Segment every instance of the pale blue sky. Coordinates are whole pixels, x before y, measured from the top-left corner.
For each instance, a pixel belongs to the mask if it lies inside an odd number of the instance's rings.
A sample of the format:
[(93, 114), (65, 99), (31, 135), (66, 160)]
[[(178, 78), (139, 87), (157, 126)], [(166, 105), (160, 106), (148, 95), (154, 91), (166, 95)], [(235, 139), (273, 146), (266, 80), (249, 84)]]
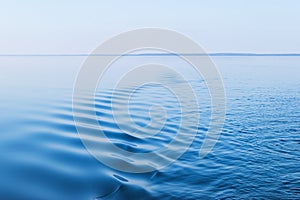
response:
[(142, 27), (158, 27), (176, 30), (191, 37), (209, 52), (245, 52), (268, 53), (300, 53), (300, 0), (251, 0), (247, 1), (239, 0), (204, 0), (171, 1), (167, 0), (137, 1), (133, 0), (127, 1), (118, 1), (114, 0), (106, 1), (95, 0), (79, 1), (73, 0), (57, 1), (53, 0), (43, 1), (36, 0), (20, 1), (0, 1), (0, 54), (39, 54), (50, 53), (57, 54), (64, 53), (68, 54), (89, 53), (103, 41), (121, 32)]

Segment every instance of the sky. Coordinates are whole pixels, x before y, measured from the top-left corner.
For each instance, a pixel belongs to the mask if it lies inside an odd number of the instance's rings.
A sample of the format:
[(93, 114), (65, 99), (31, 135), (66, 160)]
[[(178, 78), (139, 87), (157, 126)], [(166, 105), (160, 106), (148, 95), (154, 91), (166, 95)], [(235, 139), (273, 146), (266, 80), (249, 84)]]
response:
[(66, 0), (62, 1), (50, 0), (41, 1), (37, 0), (18, 1), (14, 0), (6, 1), (0, 0), (0, 54), (84, 54), (89, 53), (104, 41), (120, 33), (134, 29), (148, 27), (166, 28), (180, 32), (190, 37), (210, 53), (222, 52), (277, 53), (300, 53), (300, 0), (251, 0), (247, 1), (241, 0), (188, 0), (184, 1), (156, 0), (146, 1), (136, 0), (124, 1), (111, 0), (107, 1), (95, 0)]

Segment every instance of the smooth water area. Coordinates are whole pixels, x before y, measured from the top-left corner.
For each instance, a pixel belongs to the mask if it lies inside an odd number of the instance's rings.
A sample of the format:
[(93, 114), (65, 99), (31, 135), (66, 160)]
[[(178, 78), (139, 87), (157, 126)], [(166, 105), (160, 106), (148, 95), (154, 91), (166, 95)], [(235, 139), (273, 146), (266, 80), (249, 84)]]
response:
[[(217, 56), (212, 58), (222, 76), (226, 93), (226, 120), (220, 137), (212, 152), (203, 158), (199, 158), (198, 154), (210, 121), (210, 99), (204, 80), (194, 78), (193, 71), (189, 71), (187, 66), (172, 57), (131, 57), (119, 62), (106, 81), (117, 78), (127, 65), (138, 64), (147, 61), (169, 64), (183, 71), (193, 87), (199, 100), (199, 110), (192, 111), (200, 114), (200, 124), (187, 123), (186, 134), (198, 132), (189, 148), (178, 160), (165, 168), (146, 173), (127, 173), (113, 169), (103, 164), (93, 157), (83, 144), (77, 132), (73, 117), (72, 98), (75, 80), (85, 57), (78, 56), (2, 56), (0, 59), (0, 176), (0, 199), (147, 199), (247, 199), (251, 198), (266, 199), (300, 199), (300, 57), (294, 56), (279, 57), (273, 56)], [(142, 153), (154, 151), (163, 147), (170, 142), (180, 127), (180, 105), (174, 96), (164, 88), (154, 84), (139, 88), (132, 96), (134, 103), (130, 104), (129, 111), (133, 124), (128, 127), (128, 131), (140, 126), (147, 137), (139, 138), (124, 133), (113, 118), (110, 90), (97, 90), (95, 96), (95, 110), (104, 132), (111, 142), (120, 148), (135, 153)], [(154, 135), (152, 127), (146, 128), (151, 121), (149, 113), (153, 105), (159, 105), (165, 108), (165, 123), (161, 131)], [(130, 90), (121, 90), (116, 92), (116, 109), (120, 111), (119, 120), (124, 119), (124, 127), (128, 124), (125, 118), (122, 99)], [(175, 77), (158, 73), (161, 79), (166, 79), (177, 87), (182, 87)], [(87, 120), (91, 117), (88, 111), (91, 106), (82, 102), (82, 117)], [(105, 149), (98, 154), (113, 159), (119, 156)]]

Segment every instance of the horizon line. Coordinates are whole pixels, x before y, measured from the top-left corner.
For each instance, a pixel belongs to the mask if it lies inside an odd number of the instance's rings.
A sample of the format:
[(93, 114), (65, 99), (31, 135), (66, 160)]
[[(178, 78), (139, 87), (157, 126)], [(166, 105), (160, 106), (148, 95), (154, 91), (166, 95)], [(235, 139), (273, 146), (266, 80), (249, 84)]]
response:
[(228, 53), (225, 52), (221, 53), (198, 53), (200, 54), (192, 53), (139, 53), (119, 54), (89, 54), (85, 53), (79, 54), (33, 54), (0, 54), (1, 57), (18, 56), (22, 57), (33, 56), (75, 56), (84, 56), (82, 57), (89, 56), (181, 56), (230, 56), (300, 56), (300, 53)]

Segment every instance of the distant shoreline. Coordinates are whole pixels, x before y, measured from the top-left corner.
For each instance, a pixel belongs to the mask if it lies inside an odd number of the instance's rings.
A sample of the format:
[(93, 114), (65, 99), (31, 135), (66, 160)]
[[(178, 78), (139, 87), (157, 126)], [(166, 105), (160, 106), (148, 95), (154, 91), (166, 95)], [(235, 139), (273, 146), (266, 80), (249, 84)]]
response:
[(300, 56), (300, 53), (288, 53), (284, 54), (270, 53), (272, 54), (266, 53), (218, 53), (198, 54), (191, 54), (185, 53), (181, 54), (165, 53), (143, 53), (139, 54), (0, 54), (1, 57), (24, 57), (37, 56), (46, 57), (50, 56), (57, 57), (63, 56), (61, 57), (74, 56), (80, 56), (84, 57), (91, 56), (222, 56), (226, 57), (235, 56)]

